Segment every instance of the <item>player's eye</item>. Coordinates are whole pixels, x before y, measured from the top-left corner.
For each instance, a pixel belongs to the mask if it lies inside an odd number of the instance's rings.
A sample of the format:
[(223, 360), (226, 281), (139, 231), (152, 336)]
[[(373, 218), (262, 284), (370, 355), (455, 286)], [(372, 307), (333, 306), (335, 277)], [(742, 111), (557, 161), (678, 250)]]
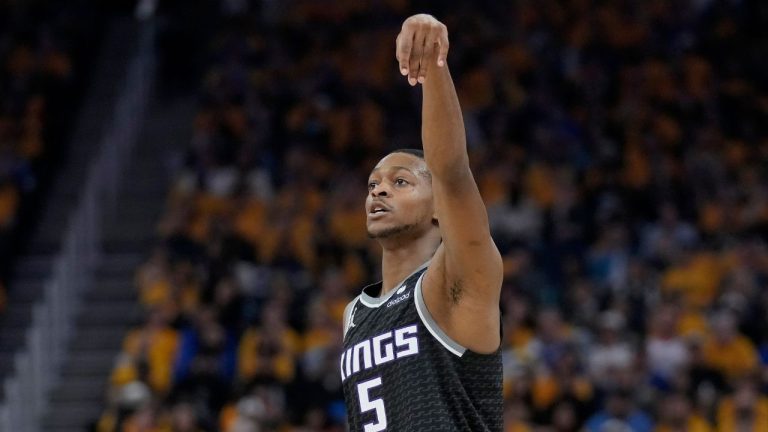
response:
[(407, 185), (408, 183), (405, 179), (401, 178), (397, 178), (395, 181), (395, 184), (399, 186)]
[(376, 186), (378, 184), (375, 182), (369, 182), (368, 185), (368, 189), (369, 191), (373, 190)]

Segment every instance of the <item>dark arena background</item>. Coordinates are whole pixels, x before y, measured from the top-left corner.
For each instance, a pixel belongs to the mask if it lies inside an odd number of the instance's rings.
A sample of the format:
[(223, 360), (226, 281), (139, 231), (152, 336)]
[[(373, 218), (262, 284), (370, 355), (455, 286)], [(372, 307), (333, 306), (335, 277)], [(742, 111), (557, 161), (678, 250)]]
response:
[(379, 158), (394, 148), (420, 148), (420, 87), (411, 87), (396, 69), (395, 38), (404, 19), (417, 11), (433, 14), (448, 26), (451, 42), (448, 60), (462, 105), (472, 169), (488, 209), (493, 236), (503, 256), (504, 432), (617, 431), (651, 432), (768, 431), (768, 3), (760, 0), (519, 0), (515, 1), (193, 0), (87, 1), (0, 0), (0, 432), (342, 432), (347, 425), (339, 372), (342, 310), (364, 285), (380, 279), (380, 249), (365, 233), (366, 177)]

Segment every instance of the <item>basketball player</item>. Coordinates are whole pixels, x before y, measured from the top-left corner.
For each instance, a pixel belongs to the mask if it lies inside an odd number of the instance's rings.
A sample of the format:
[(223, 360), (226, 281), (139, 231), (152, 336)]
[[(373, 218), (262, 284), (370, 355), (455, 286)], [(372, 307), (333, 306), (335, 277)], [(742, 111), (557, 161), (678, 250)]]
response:
[(430, 15), (415, 15), (405, 21), (396, 42), (396, 55), (401, 71), (412, 87), (420, 83), (423, 89), (422, 135), (424, 150), (399, 150), (384, 157), (370, 173), (366, 204), (368, 233), (382, 246), (382, 282), (368, 286), (346, 308), (344, 316), (344, 348), (340, 364), (350, 430), (356, 432), (502, 431), (502, 365), (500, 353), (500, 319), (499, 302), (502, 273), (501, 257), (490, 235), (486, 210), (468, 164), (462, 114), (447, 64), (448, 38), (446, 26)]

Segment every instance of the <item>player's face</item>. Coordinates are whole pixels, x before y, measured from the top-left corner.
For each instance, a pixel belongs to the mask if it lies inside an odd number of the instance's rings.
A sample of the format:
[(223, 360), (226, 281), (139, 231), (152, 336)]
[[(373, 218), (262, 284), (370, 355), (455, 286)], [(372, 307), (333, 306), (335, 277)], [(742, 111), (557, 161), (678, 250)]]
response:
[(407, 235), (418, 236), (426, 230), (432, 228), (433, 212), (433, 201), (431, 179), (425, 162), (418, 157), (405, 153), (392, 153), (383, 158), (372, 171), (368, 180), (368, 193), (366, 201), (367, 229), (370, 237), (381, 239)]

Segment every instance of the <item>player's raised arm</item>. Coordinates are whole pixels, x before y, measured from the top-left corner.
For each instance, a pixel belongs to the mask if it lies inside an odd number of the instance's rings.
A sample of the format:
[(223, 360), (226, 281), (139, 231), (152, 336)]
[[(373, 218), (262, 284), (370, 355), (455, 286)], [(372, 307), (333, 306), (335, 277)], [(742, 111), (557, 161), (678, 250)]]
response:
[(415, 15), (406, 20), (397, 39), (397, 58), (401, 74), (406, 75), (410, 85), (423, 84), (422, 137), (426, 163), (431, 173), (436, 216), (442, 238), (442, 244), (435, 255), (424, 281), (424, 299), (433, 316), (447, 334), (458, 342), (475, 351), (490, 352), (499, 347), (499, 298), (503, 272), (500, 255), (491, 238), (486, 209), (469, 166), (464, 126), (460, 105), (447, 64), (447, 57), (449, 45), (447, 27), (430, 15)]

